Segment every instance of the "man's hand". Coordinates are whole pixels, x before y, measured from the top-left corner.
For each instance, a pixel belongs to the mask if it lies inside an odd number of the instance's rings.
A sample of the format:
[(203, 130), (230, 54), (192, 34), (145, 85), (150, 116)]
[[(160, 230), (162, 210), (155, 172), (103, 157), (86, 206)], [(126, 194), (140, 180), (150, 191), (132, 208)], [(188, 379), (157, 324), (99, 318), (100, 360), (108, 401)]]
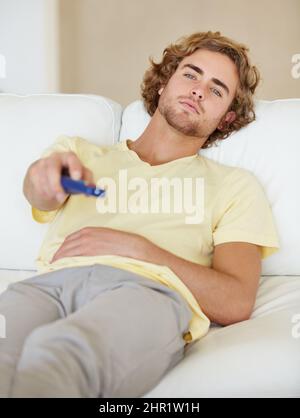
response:
[(118, 230), (102, 227), (86, 227), (69, 235), (54, 255), (51, 263), (61, 258), (67, 257), (82, 256), (113, 255), (117, 255), (134, 258), (138, 258), (143, 246), (147, 241), (145, 238), (139, 235)]
[(74, 152), (56, 152), (47, 157), (39, 159), (30, 166), (25, 177), (23, 187), (24, 195), (32, 206), (38, 209), (45, 210), (52, 210), (61, 206), (68, 196), (65, 192), (60, 182), (61, 180), (61, 173), (63, 169), (68, 169), (71, 177), (75, 180), (83, 179), (90, 183), (94, 183), (92, 173), (88, 168), (84, 166)]

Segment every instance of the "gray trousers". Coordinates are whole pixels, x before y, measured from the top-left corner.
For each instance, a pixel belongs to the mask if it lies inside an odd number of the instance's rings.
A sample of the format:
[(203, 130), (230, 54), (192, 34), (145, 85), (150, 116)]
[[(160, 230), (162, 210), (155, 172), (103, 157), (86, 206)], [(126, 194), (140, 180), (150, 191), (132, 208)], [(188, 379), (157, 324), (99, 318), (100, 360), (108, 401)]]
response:
[(181, 295), (165, 286), (136, 274), (110, 266), (97, 264), (90, 266), (67, 268), (36, 276), (10, 285), (6, 291), (0, 295), (0, 314), (6, 318), (6, 338), (0, 338), (0, 397), (139, 397), (151, 390), (158, 383), (168, 370), (172, 368), (183, 358), (186, 349), (183, 334), (188, 331), (192, 313), (188, 305)]

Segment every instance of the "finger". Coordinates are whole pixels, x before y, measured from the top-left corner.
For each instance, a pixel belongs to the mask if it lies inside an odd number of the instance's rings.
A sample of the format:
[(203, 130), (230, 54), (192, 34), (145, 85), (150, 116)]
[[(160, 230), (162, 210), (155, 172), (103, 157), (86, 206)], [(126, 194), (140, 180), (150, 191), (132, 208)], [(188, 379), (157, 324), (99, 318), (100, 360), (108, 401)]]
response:
[(61, 154), (61, 158), (63, 166), (69, 169), (69, 172), (72, 179), (77, 180), (78, 180), (82, 179), (83, 173), (83, 166), (81, 162), (74, 152), (70, 152), (69, 153), (65, 153)]
[(61, 258), (77, 256), (81, 256), (82, 255), (81, 246), (77, 244), (79, 243), (72, 243), (63, 244), (57, 252), (56, 252), (51, 261), (51, 263)]
[[(61, 162), (59, 158), (54, 157), (49, 159), (47, 163), (47, 172), (46, 176), (49, 189), (49, 193), (51, 193), (52, 197), (56, 197), (58, 201), (64, 201), (62, 200), (66, 199), (67, 195), (61, 184)], [(46, 186), (46, 181), (45, 184)]]
[(92, 184), (95, 185), (94, 177), (92, 171), (89, 169), (85, 167), (83, 167), (83, 180), (87, 182), (88, 184)]
[(41, 159), (31, 167), (31, 180), (34, 188), (43, 199), (49, 199), (49, 200), (53, 199), (53, 195), (50, 190), (47, 178), (47, 160), (45, 159)]
[(69, 234), (65, 239), (65, 241), (70, 241), (70, 240), (82, 238), (83, 234), (83, 231), (87, 229), (86, 227)]
[(54, 197), (50, 187), (49, 184), (47, 177), (45, 174), (42, 174), (36, 181), (36, 187), (38, 191), (39, 189), (39, 193), (42, 197), (43, 198), (48, 200), (52, 200)]
[(77, 232), (72, 234), (71, 234), (65, 238), (65, 239), (64, 243), (68, 243), (72, 241), (77, 241), (80, 237), (79, 233)]

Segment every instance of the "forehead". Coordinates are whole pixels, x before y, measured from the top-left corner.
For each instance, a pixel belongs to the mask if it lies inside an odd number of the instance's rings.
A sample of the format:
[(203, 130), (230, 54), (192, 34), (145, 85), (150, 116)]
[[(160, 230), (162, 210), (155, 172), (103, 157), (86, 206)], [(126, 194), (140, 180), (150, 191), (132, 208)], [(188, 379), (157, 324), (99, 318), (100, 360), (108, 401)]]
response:
[(201, 49), (196, 51), (192, 54), (184, 58), (180, 63), (177, 69), (180, 71), (184, 65), (188, 64), (192, 64), (200, 68), (204, 71), (204, 76), (208, 78), (216, 78), (222, 81), (227, 84), (231, 91), (235, 91), (238, 84), (239, 79), (238, 72), (237, 68), (233, 61), (227, 56), (218, 52)]

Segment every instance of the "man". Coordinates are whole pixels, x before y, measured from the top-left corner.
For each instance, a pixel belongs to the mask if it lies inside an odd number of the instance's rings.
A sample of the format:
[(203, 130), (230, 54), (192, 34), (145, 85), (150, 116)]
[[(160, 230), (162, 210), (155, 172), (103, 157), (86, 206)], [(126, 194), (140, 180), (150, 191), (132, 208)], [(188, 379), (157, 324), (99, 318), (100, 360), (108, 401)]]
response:
[[(248, 319), (252, 312), (261, 271), (261, 259), (278, 250), (278, 240), (271, 210), (261, 186), (249, 171), (216, 163), (197, 154), (200, 148), (205, 148), (254, 120), (252, 96), (259, 81), (258, 71), (249, 64), (246, 47), (216, 33), (195, 33), (166, 49), (161, 64), (153, 64), (145, 75), (142, 91), (145, 106), (152, 118), (146, 129), (136, 141), (128, 140), (111, 147), (99, 147), (79, 138), (60, 137), (28, 170), (24, 182), (24, 193), (32, 208), (34, 218), (40, 222), (49, 222), (50, 226), (37, 261), (39, 275), (10, 286), (0, 299), (0, 311), (6, 316), (8, 337), (1, 342), (1, 396), (50, 397), (64, 396), (85, 397), (140, 397), (155, 386), (163, 376), (183, 358), (186, 347), (206, 335), (211, 321), (225, 326)], [(106, 186), (108, 199), (95, 201), (82, 195), (67, 196), (61, 186), (60, 179), (62, 169), (68, 169), (71, 177)], [(174, 186), (171, 199), (170, 189), (154, 187), (160, 179)], [(196, 205), (190, 204), (195, 194)]]

